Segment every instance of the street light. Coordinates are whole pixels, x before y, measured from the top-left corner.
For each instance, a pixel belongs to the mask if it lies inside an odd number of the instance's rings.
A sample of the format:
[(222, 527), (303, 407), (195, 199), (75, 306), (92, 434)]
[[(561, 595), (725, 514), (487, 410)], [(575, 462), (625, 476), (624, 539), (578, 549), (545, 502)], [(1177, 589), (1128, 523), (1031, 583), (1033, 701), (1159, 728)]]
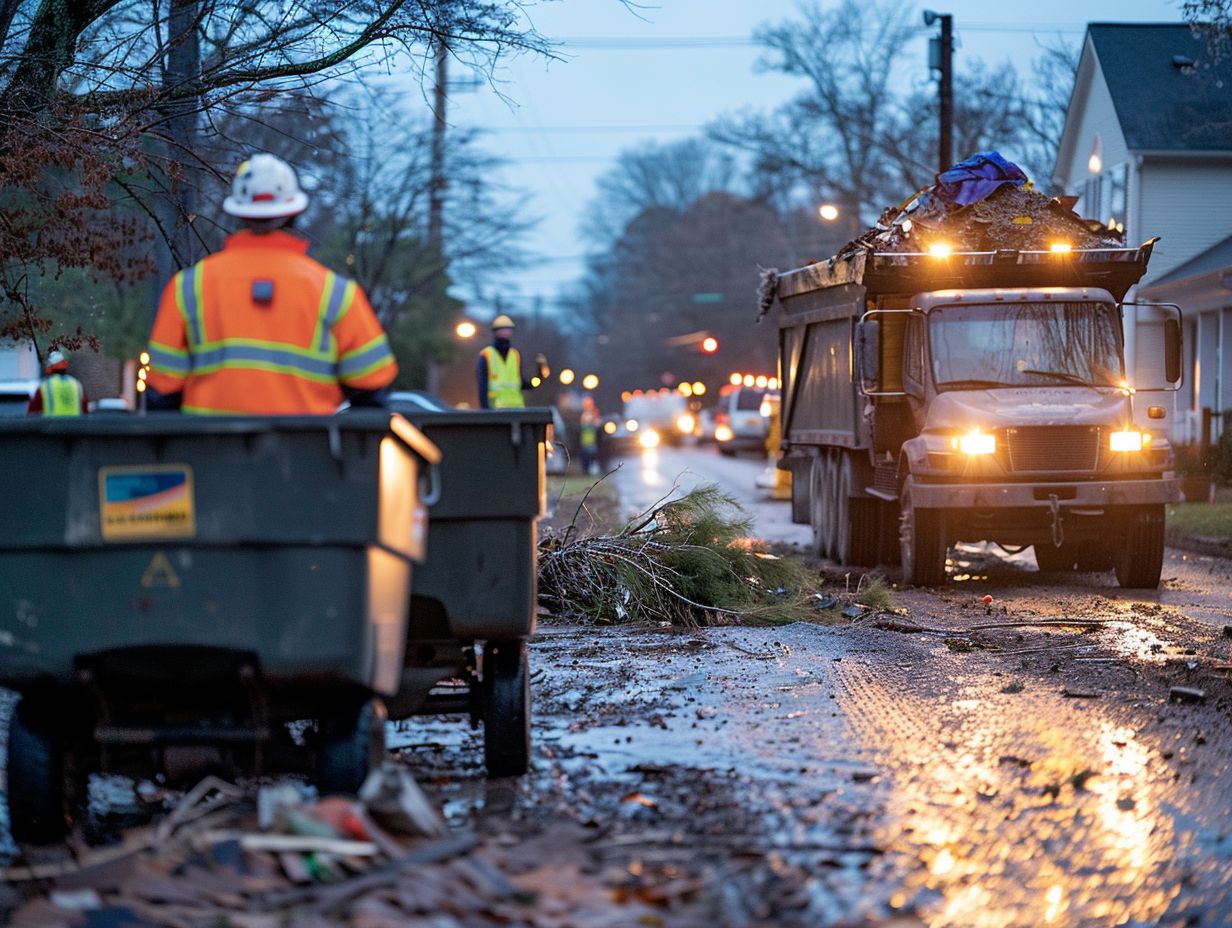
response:
[(828, 222), (833, 222), (839, 218), (839, 210), (837, 206), (827, 202), (819, 207), (819, 215), (822, 220)]
[(592, 373), (584, 376), (582, 380), (582, 387), (587, 390), (595, 390), (599, 384), (599, 377)]
[(567, 386), (573, 383), (575, 379), (575, 372), (571, 369), (566, 368), (561, 371), (559, 375), (559, 379), (562, 384)]
[(708, 336), (701, 342), (701, 349), (704, 353), (711, 354), (715, 353), (719, 347), (719, 342), (714, 336)]
[(464, 339), (469, 339), (476, 335), (478, 329), (474, 323), (467, 320), (463, 320), (456, 325), (455, 332), (458, 337)]

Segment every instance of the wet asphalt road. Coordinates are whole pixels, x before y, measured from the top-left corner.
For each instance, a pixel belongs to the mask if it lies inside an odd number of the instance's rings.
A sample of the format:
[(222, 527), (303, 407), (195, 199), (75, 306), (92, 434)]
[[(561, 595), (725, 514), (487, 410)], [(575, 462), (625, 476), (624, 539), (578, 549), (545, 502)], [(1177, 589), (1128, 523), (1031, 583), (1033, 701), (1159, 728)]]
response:
[[(397, 733), (409, 760), (457, 821), (523, 840), (539, 834), (538, 850), (612, 881), (689, 886), (663, 924), (760, 925), (1153, 926), (1232, 925), (1232, 691), (1225, 624), (1232, 625), (1232, 563), (1170, 551), (1160, 592), (1125, 594), (1109, 574), (1039, 575), (1029, 553), (1008, 559), (972, 547), (959, 552), (947, 589), (896, 591), (896, 605), (907, 614), (887, 621), (820, 616), (837, 624), (799, 624), (773, 629), (598, 629), (545, 622), (534, 646), (535, 770), (515, 783), (485, 783), (480, 775), (478, 739), (455, 725), (417, 723)], [(642, 509), (677, 481), (732, 479), (732, 493), (754, 500), (760, 461), (726, 461), (705, 450), (669, 450), (618, 475), (626, 507)], [(786, 502), (754, 506), (761, 526), (787, 525)], [(1193, 704), (1169, 698), (1173, 686), (1199, 688), (1206, 695)]]

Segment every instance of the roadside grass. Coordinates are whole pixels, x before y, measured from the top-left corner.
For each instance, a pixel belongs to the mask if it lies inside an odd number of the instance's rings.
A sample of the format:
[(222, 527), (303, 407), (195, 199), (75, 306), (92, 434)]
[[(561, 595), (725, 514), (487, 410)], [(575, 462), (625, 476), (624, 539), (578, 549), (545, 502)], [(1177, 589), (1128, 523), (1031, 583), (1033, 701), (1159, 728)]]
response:
[(1169, 533), (1178, 533), (1207, 539), (1232, 540), (1232, 500), (1213, 503), (1178, 503), (1167, 507), (1167, 529)]

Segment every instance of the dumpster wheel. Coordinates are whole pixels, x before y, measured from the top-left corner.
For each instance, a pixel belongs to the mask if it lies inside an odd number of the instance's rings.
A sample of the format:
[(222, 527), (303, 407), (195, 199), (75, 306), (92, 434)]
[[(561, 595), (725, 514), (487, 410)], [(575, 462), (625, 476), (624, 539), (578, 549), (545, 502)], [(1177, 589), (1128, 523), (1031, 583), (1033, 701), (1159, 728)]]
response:
[(361, 703), (358, 709), (340, 713), (327, 720), (320, 720), (323, 726), (317, 752), (316, 781), (321, 794), (356, 794), (371, 771), (377, 768), (384, 759), (385, 747), (384, 729), (387, 714), (383, 702), (377, 698)]
[(527, 646), (524, 640), (488, 641), (483, 648), (482, 711), (485, 764), (489, 778), (524, 775), (529, 764), (530, 742), (530, 703)]
[(65, 770), (63, 746), (53, 738), (28, 697), (24, 697), (13, 710), (7, 740), (7, 797), (12, 837), (19, 843), (49, 843), (63, 838), (69, 831), (65, 790)]

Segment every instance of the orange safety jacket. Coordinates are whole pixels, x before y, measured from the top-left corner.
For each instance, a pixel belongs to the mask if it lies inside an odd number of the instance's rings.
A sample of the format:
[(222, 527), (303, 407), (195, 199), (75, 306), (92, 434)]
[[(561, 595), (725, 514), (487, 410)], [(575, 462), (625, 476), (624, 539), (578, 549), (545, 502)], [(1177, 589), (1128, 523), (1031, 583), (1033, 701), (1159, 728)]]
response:
[(150, 385), (163, 394), (182, 392), (181, 410), (185, 413), (259, 415), (332, 414), (343, 400), (342, 386), (371, 392), (391, 384), (398, 370), (384, 332), (364, 294), (355, 282), (342, 278), (307, 256), (308, 242), (282, 230), (259, 235), (244, 230), (227, 238), (224, 249), (174, 276), (164, 290), (150, 338)]

